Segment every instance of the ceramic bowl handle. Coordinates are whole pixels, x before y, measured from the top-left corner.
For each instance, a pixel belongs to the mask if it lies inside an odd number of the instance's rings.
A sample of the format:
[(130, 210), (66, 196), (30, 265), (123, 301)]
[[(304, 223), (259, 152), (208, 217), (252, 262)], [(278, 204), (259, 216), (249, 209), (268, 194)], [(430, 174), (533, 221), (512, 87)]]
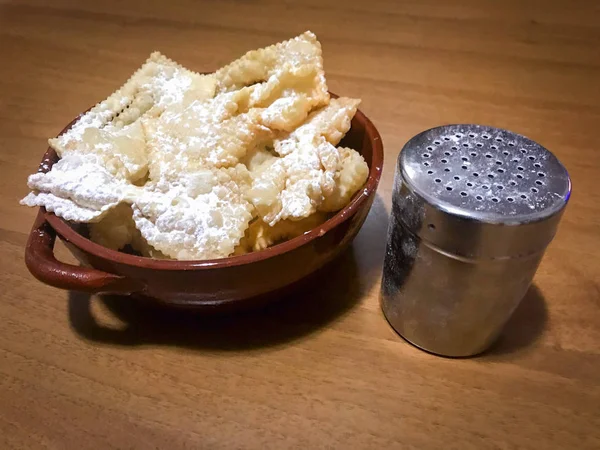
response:
[(56, 231), (45, 221), (45, 211), (40, 209), (28, 239), (25, 254), (26, 266), (35, 278), (51, 286), (63, 289), (93, 293), (131, 293), (139, 290), (138, 283), (125, 277), (101, 271), (96, 269), (68, 264), (57, 260), (54, 255), (54, 246), (56, 238)]

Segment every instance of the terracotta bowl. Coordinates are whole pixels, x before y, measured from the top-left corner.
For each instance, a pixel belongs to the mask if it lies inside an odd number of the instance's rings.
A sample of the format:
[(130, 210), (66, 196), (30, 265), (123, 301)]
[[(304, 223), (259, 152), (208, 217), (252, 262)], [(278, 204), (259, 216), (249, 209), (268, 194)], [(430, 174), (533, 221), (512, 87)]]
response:
[[(101, 246), (86, 238), (85, 226), (75, 226), (41, 208), (31, 231), (26, 248), (25, 259), (28, 270), (39, 280), (57, 288), (94, 293), (117, 293), (149, 298), (174, 306), (187, 306), (210, 310), (236, 309), (247, 308), (277, 297), (282, 290), (293, 286), (335, 258), (349, 245), (364, 223), (375, 196), (383, 165), (383, 148), (380, 136), (373, 123), (359, 110), (353, 119), (351, 129), (341, 144), (355, 149), (362, 154), (370, 168), (368, 180), (346, 207), (320, 226), (303, 235), (259, 252), (216, 260), (194, 261), (156, 260), (115, 251)], [(83, 266), (69, 265), (54, 258), (53, 249), (57, 234)], [(59, 158), (49, 147), (39, 169), (47, 171)], [(75, 120), (62, 131), (71, 128)]]

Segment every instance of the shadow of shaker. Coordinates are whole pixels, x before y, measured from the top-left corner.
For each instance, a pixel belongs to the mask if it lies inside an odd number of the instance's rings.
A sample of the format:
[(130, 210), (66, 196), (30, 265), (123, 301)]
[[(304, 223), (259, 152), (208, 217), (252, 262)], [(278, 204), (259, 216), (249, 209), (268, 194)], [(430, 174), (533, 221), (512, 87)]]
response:
[(535, 284), (532, 284), (504, 327), (497, 341), (479, 357), (483, 359), (503, 358), (508, 355), (516, 353), (534, 345), (544, 331), (548, 318), (548, 314), (545, 299)]

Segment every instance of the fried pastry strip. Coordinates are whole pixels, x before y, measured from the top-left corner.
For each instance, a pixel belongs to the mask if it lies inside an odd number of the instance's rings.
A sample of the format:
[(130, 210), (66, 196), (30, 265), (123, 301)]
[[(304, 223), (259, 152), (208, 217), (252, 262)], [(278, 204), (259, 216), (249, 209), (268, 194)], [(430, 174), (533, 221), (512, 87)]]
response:
[(87, 154), (94, 154), (102, 158), (107, 168), (113, 175), (134, 182), (146, 176), (148, 161), (142, 127), (138, 121), (145, 114), (157, 116), (168, 106), (198, 99), (205, 99), (214, 96), (216, 81), (214, 76), (199, 75), (186, 69), (155, 51), (149, 58), (131, 77), (122, 87), (82, 116), (77, 121), (67, 132), (58, 137), (49, 140), (50, 146), (62, 157), (70, 153)]

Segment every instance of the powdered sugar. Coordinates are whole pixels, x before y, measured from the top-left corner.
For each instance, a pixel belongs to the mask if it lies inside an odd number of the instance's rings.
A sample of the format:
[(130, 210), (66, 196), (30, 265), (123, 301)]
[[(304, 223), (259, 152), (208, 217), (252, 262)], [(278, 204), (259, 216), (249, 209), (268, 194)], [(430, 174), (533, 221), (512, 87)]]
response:
[(154, 248), (180, 260), (191, 259), (209, 259), (222, 257), (231, 254), (242, 237), (252, 217), (250, 204), (244, 199), (238, 186), (231, 178), (229, 181), (215, 186), (208, 192), (202, 192), (194, 196), (197, 192), (184, 182), (163, 193), (148, 187), (133, 205), (133, 218), (142, 235)]
[[(325, 203), (325, 210), (331, 211), (350, 197), (362, 184), (347, 184), (341, 191), (336, 188), (341, 162), (340, 151), (334, 147), (350, 127), (350, 122), (356, 111), (359, 100), (340, 98), (331, 100), (329, 105), (311, 114), (306, 122), (288, 134), (274, 141), (274, 148), (282, 158), (276, 164), (281, 165), (285, 174), (285, 186), (279, 195), (279, 200), (268, 213), (261, 216), (271, 226), (282, 220), (288, 219), (297, 220), (310, 216)], [(261, 177), (261, 183), (268, 176), (275, 177), (280, 175), (274, 171)], [(350, 162), (362, 163), (366, 168), (366, 163), (354, 160)], [(336, 200), (326, 200), (336, 194)], [(361, 177), (355, 177), (356, 181)]]
[(94, 155), (82, 155), (70, 154), (57, 162), (49, 172), (30, 175), (27, 186), (33, 190), (21, 203), (30, 206), (43, 206), (69, 220), (81, 222), (89, 222), (100, 217), (109, 209), (124, 201), (131, 201), (136, 197), (138, 188), (116, 178), (106, 170), (101, 159)]
[(360, 100), (347, 98), (339, 98), (337, 99), (331, 99), (328, 105), (310, 114), (306, 122), (301, 125), (286, 136), (274, 142), (275, 151), (283, 156), (293, 151), (299, 143), (312, 141), (315, 136), (323, 136), (330, 144), (337, 145), (345, 134), (350, 128), (352, 118), (356, 112)]
[[(343, 174), (340, 150), (335, 147), (350, 125), (359, 100), (341, 99), (330, 102), (325, 82), (320, 45), (312, 33), (306, 33), (296, 38), (246, 55), (215, 74), (204, 76), (187, 70), (155, 52), (123, 87), (80, 118), (68, 132), (50, 142), (62, 159), (47, 173), (38, 173), (30, 176), (29, 185), (33, 192), (23, 199), (23, 204), (44, 206), (67, 220), (92, 223), (107, 217), (91, 236), (115, 249), (136, 241), (143, 254), (185, 259), (206, 259), (223, 257), (245, 251), (239, 245), (251, 221), (261, 224), (260, 231), (244, 243), (249, 249), (263, 248), (279, 239), (300, 234), (324, 221), (324, 215), (316, 213), (326, 199), (336, 195)], [(308, 118), (309, 111), (324, 106)], [(40, 170), (45, 171), (51, 166), (43, 165)]]
[(62, 198), (50, 193), (40, 192), (30, 192), (26, 197), (21, 200), (20, 204), (27, 206), (34, 207), (38, 206), (43, 207), (49, 212), (53, 213), (62, 218), (68, 221), (90, 223), (95, 222), (99, 220), (112, 208), (117, 205), (116, 203), (108, 204), (103, 207), (99, 210), (90, 209), (79, 206), (71, 200)]

